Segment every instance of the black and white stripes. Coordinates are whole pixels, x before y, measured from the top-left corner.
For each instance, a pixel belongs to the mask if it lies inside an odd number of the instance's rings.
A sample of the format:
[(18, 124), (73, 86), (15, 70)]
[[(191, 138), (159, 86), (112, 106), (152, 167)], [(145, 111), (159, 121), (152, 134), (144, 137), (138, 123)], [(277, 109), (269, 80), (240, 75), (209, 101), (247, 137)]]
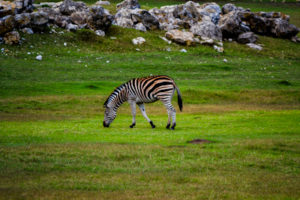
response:
[(136, 108), (136, 104), (138, 105), (143, 115), (151, 125), (153, 129), (155, 126), (151, 120), (148, 117), (145, 110), (144, 103), (149, 103), (161, 100), (166, 107), (168, 112), (168, 121), (167, 128), (170, 128), (172, 117), (172, 124), (171, 129), (174, 129), (176, 125), (176, 112), (174, 107), (172, 106), (171, 101), (174, 94), (176, 88), (178, 95), (178, 102), (180, 110), (182, 110), (182, 101), (180, 92), (174, 81), (170, 77), (166, 76), (149, 76), (151, 77), (137, 78), (133, 79), (123, 84), (114, 90), (108, 98), (104, 104), (105, 108), (105, 115), (103, 123), (104, 127), (109, 127), (110, 123), (115, 119), (118, 107), (127, 100), (131, 107), (133, 119), (130, 127), (133, 128), (135, 125)]

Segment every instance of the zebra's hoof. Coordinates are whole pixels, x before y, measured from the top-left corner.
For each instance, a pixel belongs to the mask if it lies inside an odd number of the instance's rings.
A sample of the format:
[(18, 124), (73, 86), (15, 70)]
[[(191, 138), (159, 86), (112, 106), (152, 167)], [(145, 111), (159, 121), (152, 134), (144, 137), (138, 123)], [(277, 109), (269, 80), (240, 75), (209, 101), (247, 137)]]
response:
[(170, 124), (167, 124), (166, 129), (169, 129), (170, 128)]
[(176, 123), (174, 123), (171, 128), (171, 130), (175, 130)]
[(156, 127), (153, 123), (154, 122), (150, 121), (150, 124), (153, 129)]
[(131, 126), (130, 124), (130, 128), (134, 128), (135, 124), (134, 122)]

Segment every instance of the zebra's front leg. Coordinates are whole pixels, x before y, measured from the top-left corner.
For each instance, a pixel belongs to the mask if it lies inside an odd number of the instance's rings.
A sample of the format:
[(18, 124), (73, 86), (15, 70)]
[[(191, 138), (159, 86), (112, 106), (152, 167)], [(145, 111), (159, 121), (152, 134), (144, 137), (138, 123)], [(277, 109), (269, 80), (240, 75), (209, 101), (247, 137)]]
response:
[(136, 124), (136, 103), (133, 101), (131, 101), (130, 104), (132, 115), (132, 125), (131, 123), (130, 128), (133, 128)]
[(155, 128), (155, 125), (153, 123), (148, 117), (146, 113), (144, 104), (142, 103), (137, 105), (139, 106), (139, 107), (141, 111), (141, 112), (144, 117), (150, 124), (152, 128)]

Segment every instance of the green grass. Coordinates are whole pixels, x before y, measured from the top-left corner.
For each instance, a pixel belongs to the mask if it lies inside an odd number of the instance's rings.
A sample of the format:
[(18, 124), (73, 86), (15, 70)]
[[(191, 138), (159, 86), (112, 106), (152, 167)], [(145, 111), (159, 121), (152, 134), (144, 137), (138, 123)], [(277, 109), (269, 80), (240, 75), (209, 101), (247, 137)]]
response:
[[(218, 53), (208, 46), (200, 46), (185, 47), (174, 44), (169, 45), (158, 37), (164, 35), (164, 31), (144, 32), (113, 26), (104, 38), (98, 37), (89, 31), (85, 30), (74, 33), (21, 35), (26, 39), (21, 45), (9, 46), (0, 44), (0, 48), (6, 48), (5, 53), (0, 53), (0, 199), (181, 199), (300, 199), (300, 169), (300, 58), (300, 46), (287, 40), (260, 36), (258, 41), (265, 49), (259, 52), (240, 44), (224, 42), (224, 54)], [(164, 74), (173, 77), (181, 91), (183, 98), (183, 112), (177, 112), (177, 126), (175, 131), (166, 130), (167, 114), (163, 105), (159, 102), (145, 105), (148, 115), (158, 128), (152, 130), (138, 110), (137, 125), (133, 130), (128, 127), (131, 123), (130, 109), (127, 103), (120, 107), (117, 118), (108, 130), (102, 127), (104, 101), (114, 88), (133, 77), (146, 76), (152, 74)], [(237, 4), (255, 11), (282, 11), (292, 16), (290, 21), (299, 26), (299, 8), (293, 4), (281, 4), (238, 2)], [(178, 1), (140, 1), (143, 7), (148, 8), (179, 2)], [(130, 40), (139, 36), (146, 38), (146, 45), (134, 46)], [(191, 144), (187, 142), (196, 139), (205, 139), (211, 143)], [(34, 60), (38, 54), (44, 55), (42, 61)], [(187, 49), (187, 53), (180, 53), (181, 48)], [(109, 7), (113, 13), (115, 4)], [(173, 103), (178, 108), (175, 96)], [(171, 53), (165, 50), (171, 48)]]

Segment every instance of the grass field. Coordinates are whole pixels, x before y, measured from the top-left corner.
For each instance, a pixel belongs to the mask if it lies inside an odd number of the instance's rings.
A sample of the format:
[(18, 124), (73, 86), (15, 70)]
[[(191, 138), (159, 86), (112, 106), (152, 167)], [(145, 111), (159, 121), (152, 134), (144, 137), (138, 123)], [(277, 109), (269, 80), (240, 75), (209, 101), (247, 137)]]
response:
[[(206, 46), (185, 47), (174, 44), (169, 45), (160, 39), (164, 32), (158, 31), (145, 33), (113, 26), (104, 38), (100, 38), (88, 31), (80, 31), (76, 33), (22, 35), (25, 39), (22, 45), (14, 46), (0, 45), (4, 50), (0, 56), (0, 199), (184, 199), (300, 199), (300, 45), (281, 39), (259, 36), (259, 42), (265, 49), (259, 52), (236, 43), (224, 42), (225, 53), (221, 54)], [(148, 115), (158, 127), (153, 130), (138, 111), (137, 126), (130, 130), (131, 118), (129, 105), (125, 104), (119, 109), (117, 117), (109, 129), (102, 127), (104, 101), (114, 88), (133, 77), (147, 76), (151, 74), (163, 74), (171, 76), (180, 88), (183, 98), (183, 112), (177, 112), (177, 126), (175, 131), (165, 129), (167, 121), (167, 114), (163, 105), (159, 102), (145, 105)], [(278, 4), (239, 2), (243, 7), (249, 7), (253, 10), (283, 11), (291, 16), (291, 21), (298, 26), (300, 21), (299, 7), (295, 4)], [(141, 1), (142, 5), (148, 8), (177, 2), (171, 1)], [(146, 40), (146, 44), (141, 46), (132, 46), (131, 39), (142, 35)], [(200, 138), (205, 142), (194, 144), (188, 142)], [(43, 61), (38, 61), (34, 58), (39, 54), (43, 56)], [(186, 48), (187, 53), (180, 53), (181, 48)], [(174, 106), (178, 109), (175, 97)], [(171, 53), (165, 50), (171, 47)]]

